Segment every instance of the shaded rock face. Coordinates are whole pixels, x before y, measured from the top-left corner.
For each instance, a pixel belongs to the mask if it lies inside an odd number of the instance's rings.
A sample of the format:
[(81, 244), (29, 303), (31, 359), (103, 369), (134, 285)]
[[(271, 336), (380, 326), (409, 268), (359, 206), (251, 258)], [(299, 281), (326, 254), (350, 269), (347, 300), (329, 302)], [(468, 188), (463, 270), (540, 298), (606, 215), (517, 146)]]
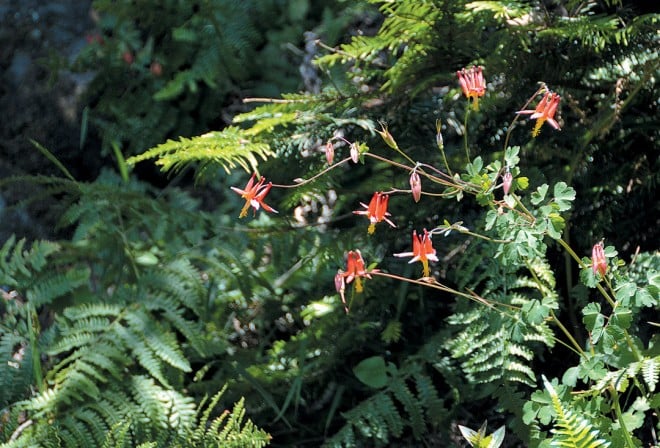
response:
[[(20, 0), (0, 0), (0, 112), (0, 178), (19, 175), (60, 175), (59, 171), (31, 144), (30, 139), (37, 141), (52, 152), (72, 173), (77, 179), (86, 180), (95, 177), (100, 164), (97, 160), (98, 150), (80, 148), (81, 96), (92, 74), (76, 74), (61, 70), (80, 50), (86, 43), (85, 36), (95, 27), (90, 15), (91, 0)], [(31, 204), (29, 208), (6, 208), (35, 191), (37, 187), (4, 185), (0, 190), (0, 218), (4, 224), (0, 227), (0, 244), (12, 233), (30, 238), (51, 236), (48, 214), (53, 205), (52, 201)]]

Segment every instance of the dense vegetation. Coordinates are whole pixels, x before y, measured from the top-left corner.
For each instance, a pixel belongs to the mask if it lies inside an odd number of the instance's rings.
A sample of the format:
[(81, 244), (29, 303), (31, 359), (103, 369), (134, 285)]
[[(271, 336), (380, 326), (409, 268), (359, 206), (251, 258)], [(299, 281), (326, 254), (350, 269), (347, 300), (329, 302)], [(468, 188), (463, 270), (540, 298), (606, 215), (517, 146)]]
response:
[[(102, 27), (77, 64), (100, 67), (90, 93), (90, 122), (102, 135), (100, 154), (113, 153), (113, 163), (92, 183), (78, 182), (60, 165), (63, 178), (36, 176), (5, 179), (1, 184), (39, 186), (40, 195), (58, 202), (60, 241), (7, 240), (0, 250), (0, 438), (1, 446), (435, 446), (641, 447), (657, 444), (660, 364), (657, 315), (660, 289), (656, 187), (658, 180), (658, 14), (641, 14), (633, 2), (572, 1), (548, 2), (417, 0), (357, 2), (229, 2), (161, 2), (163, 6), (97, 0)], [(156, 164), (168, 178), (165, 186), (139, 179), (140, 168)], [(293, 82), (297, 67), (282, 61), (283, 48), (296, 48), (304, 82)], [(36, 147), (57, 164), (46, 146)], [(250, 95), (241, 105), (231, 98)]]

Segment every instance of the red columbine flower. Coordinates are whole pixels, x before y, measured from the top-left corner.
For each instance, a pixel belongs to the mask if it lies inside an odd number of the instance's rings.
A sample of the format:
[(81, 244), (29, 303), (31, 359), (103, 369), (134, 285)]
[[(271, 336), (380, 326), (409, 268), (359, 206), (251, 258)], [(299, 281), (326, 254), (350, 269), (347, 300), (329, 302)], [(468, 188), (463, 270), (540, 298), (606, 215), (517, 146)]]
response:
[(464, 68), (460, 71), (456, 72), (461, 87), (465, 96), (473, 101), (473, 108), (475, 111), (479, 111), (478, 99), (485, 94), (486, 86), (482, 71), (482, 67), (473, 66), (473, 67), (467, 70)]
[(408, 262), (411, 263), (421, 261), (423, 265), (423, 277), (429, 277), (429, 268), (428, 261), (438, 261), (435, 250), (432, 246), (431, 236), (425, 228), (423, 236), (418, 236), (414, 230), (413, 233), (413, 251), (409, 252), (394, 254), (397, 257), (414, 257)]
[(603, 242), (601, 241), (593, 246), (592, 251), (592, 269), (595, 276), (599, 272), (602, 277), (604, 277), (607, 271), (608, 267), (606, 258), (604, 253)]
[(347, 267), (346, 271), (339, 269), (334, 279), (336, 290), (340, 295), (346, 311), (348, 314), (348, 308), (345, 299), (345, 286), (355, 280), (355, 292), (359, 293), (363, 292), (363, 288), (361, 278), (372, 279), (370, 272), (377, 272), (376, 268), (369, 271), (366, 270), (364, 261), (359, 250), (349, 251), (347, 258)]
[(389, 195), (378, 192), (375, 192), (368, 206), (363, 203), (359, 203), (368, 210), (353, 211), (354, 214), (365, 215), (369, 218), (370, 222), (368, 229), (368, 234), (373, 234), (375, 230), (375, 224), (384, 220), (393, 227), (397, 226), (390, 220), (386, 217), (391, 216), (387, 211), (387, 208), (389, 199)]
[(272, 186), (272, 181), (265, 185), (265, 179), (263, 176), (255, 185), (254, 180), (257, 173), (254, 173), (243, 190), (232, 186), (231, 189), (240, 195), (246, 202), (238, 218), (242, 218), (247, 215), (249, 206), (254, 207), (254, 213), (256, 216), (256, 212), (261, 207), (268, 212), (279, 213), (274, 209), (263, 202), (265, 198)]
[(532, 132), (532, 136), (535, 137), (539, 134), (542, 124), (546, 121), (556, 130), (560, 130), (560, 127), (558, 123), (554, 118), (556, 112), (561, 98), (558, 94), (551, 92), (546, 92), (545, 94), (534, 110), (524, 110), (516, 112), (518, 114), (531, 114), (530, 119), (538, 119)]

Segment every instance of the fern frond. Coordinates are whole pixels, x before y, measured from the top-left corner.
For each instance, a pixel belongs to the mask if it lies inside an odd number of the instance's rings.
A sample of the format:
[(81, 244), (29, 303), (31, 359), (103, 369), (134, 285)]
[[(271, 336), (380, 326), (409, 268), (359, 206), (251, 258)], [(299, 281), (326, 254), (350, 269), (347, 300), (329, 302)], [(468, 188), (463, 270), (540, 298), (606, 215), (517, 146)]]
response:
[(635, 378), (641, 370), (643, 380), (647, 385), (650, 392), (654, 391), (657, 385), (660, 375), (660, 355), (653, 357), (645, 357), (640, 361), (632, 362), (624, 368), (613, 371), (609, 371), (593, 385), (592, 389), (602, 392), (606, 390), (610, 387), (615, 387), (618, 392), (623, 392), (627, 390), (631, 379)]
[(129, 158), (126, 163), (133, 165), (143, 160), (156, 159), (155, 163), (165, 172), (178, 171), (190, 164), (199, 163), (198, 173), (202, 173), (213, 164), (219, 164), (227, 173), (239, 166), (248, 172), (255, 172), (259, 163), (258, 158), (265, 160), (273, 154), (268, 144), (251, 141), (242, 129), (231, 126), (220, 132), (212, 132), (192, 138), (181, 137), (179, 141), (170, 140), (147, 151), (140, 155)]
[(419, 372), (413, 374), (415, 381), (415, 385), (417, 392), (417, 397), (425, 411), (430, 422), (441, 422), (447, 413), (444, 401), (439, 398), (437, 390), (433, 384), (432, 380), (424, 373)]
[(62, 274), (55, 271), (51, 271), (40, 276), (38, 283), (34, 285), (26, 292), (26, 296), (35, 307), (51, 303), (55, 299), (63, 296), (86, 284), (89, 279), (90, 272), (88, 269), (80, 268), (81, 269), (69, 270)]
[(551, 396), (553, 408), (556, 414), (556, 423), (552, 431), (554, 435), (550, 445), (571, 448), (588, 448), (607, 447), (611, 443), (600, 437), (599, 431), (587, 420), (574, 412), (562, 402), (561, 402), (557, 393), (551, 383), (543, 376), (543, 381), (546, 389)]
[(648, 358), (643, 360), (641, 369), (644, 380), (648, 387), (650, 392), (654, 392), (660, 378), (660, 355), (652, 358)]
[(390, 388), (398, 401), (402, 403), (409, 417), (409, 423), (415, 437), (420, 437), (424, 430), (426, 422), (424, 417), (423, 410), (414, 394), (410, 390), (405, 382), (400, 380), (396, 380), (391, 383)]
[(60, 249), (60, 245), (56, 243), (45, 241), (35, 241), (29, 249), (24, 249), (27, 240), (23, 239), (16, 241), (15, 235), (11, 235), (0, 249), (0, 284), (11, 287), (15, 287), (19, 285), (18, 275), (27, 278), (31, 277), (32, 272), (39, 272), (46, 265), (48, 257)]

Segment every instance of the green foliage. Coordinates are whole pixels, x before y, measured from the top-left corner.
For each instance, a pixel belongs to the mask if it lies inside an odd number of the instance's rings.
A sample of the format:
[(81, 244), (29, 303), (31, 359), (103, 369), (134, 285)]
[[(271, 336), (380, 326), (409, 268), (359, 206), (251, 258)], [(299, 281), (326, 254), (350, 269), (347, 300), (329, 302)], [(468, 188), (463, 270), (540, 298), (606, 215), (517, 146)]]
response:
[[(134, 155), (169, 138), (193, 135), (208, 131), (209, 127), (224, 120), (221, 114), (222, 107), (234, 107), (236, 97), (249, 91), (253, 95), (276, 95), (282, 91), (291, 91), (299, 88), (298, 67), (304, 64), (304, 32), (312, 30), (333, 40), (353, 15), (352, 9), (332, 0), (313, 3), (307, 0), (285, 3), (270, 0), (230, 2), (216, 0), (199, 3), (172, 1), (162, 2), (150, 0), (145, 2), (94, 0), (92, 7), (98, 16), (99, 33), (88, 37), (90, 44), (82, 51), (73, 67), (78, 70), (94, 70), (96, 74), (87, 92), (87, 101), (91, 107), (90, 120), (101, 132), (104, 152), (108, 153), (113, 143), (118, 143), (128, 155)], [(296, 49), (286, 54), (281, 50), (285, 46)]]
[(552, 432), (554, 434), (552, 444), (556, 446), (569, 447), (583, 447), (587, 448), (606, 447), (610, 445), (610, 443), (599, 437), (599, 433), (589, 421), (572, 411), (561, 402), (557, 393), (551, 383), (544, 378), (544, 384), (550, 395), (554, 411), (556, 415), (556, 425)]
[[(309, 196), (341, 191), (335, 207), (335, 217), (352, 210), (372, 192), (400, 188), (413, 168), (424, 174), (429, 164), (440, 167), (438, 154), (429, 149), (434, 132), (429, 124), (443, 118), (445, 178), (423, 177), (423, 192), (447, 198), (440, 210), (424, 197), (417, 209), (392, 196), (392, 220), (401, 226), (426, 227), (446, 238), (442, 253), (447, 254), (437, 280), (451, 282), (462, 291), (450, 305), (436, 303), (439, 298), (403, 285), (398, 290), (379, 277), (365, 294), (348, 295), (352, 315), (359, 327), (348, 330), (330, 312), (321, 314), (310, 327), (297, 330), (295, 338), (279, 341), (268, 362), (250, 369), (252, 385), (269, 385), (257, 394), (283, 420), (293, 401), (295, 417), (307, 399), (317, 399), (312, 371), (331, 385), (337, 378), (352, 387), (332, 368), (352, 354), (353, 388), (370, 387), (357, 398), (330, 388), (331, 405), (324, 426), (337, 428), (326, 444), (342, 446), (420, 439), (433, 433), (436, 423), (447, 429), (455, 406), (437, 413), (439, 420), (429, 425), (427, 406), (421, 404), (409, 372), (433, 370), (442, 380), (426, 375), (425, 390), (446, 405), (449, 393), (434, 386), (443, 382), (452, 386), (458, 406), (490, 397), (519, 420), (511, 423), (519, 438), (532, 445), (545, 442), (536, 420), (520, 410), (543, 371), (539, 366), (560, 343), (579, 353), (581, 379), (622, 369), (632, 361), (617, 342), (635, 329), (636, 315), (653, 302), (647, 281), (639, 280), (641, 293), (630, 292), (609, 316), (592, 299), (585, 325), (591, 341), (603, 356), (623, 356), (617, 362), (591, 359), (582, 353), (579, 308), (560, 299), (568, 272), (557, 273), (556, 247), (562, 247), (579, 265), (586, 286), (600, 285), (587, 260), (577, 257), (566, 241), (578, 238), (581, 252), (590, 248), (599, 232), (592, 222), (584, 235), (571, 233), (583, 215), (588, 215), (594, 194), (582, 184), (592, 175), (588, 155), (597, 153), (591, 142), (619, 117), (603, 115), (601, 120), (583, 112), (582, 104), (592, 103), (594, 115), (606, 114), (613, 102), (598, 96), (618, 78), (611, 60), (635, 59), (635, 69), (618, 75), (626, 77), (630, 101), (648, 105), (648, 86), (632, 79), (650, 79), (653, 64), (648, 52), (653, 15), (635, 20), (624, 14), (593, 14), (595, 2), (567, 6), (567, 14), (517, 2), (378, 2), (384, 20), (375, 35), (362, 34), (315, 61), (331, 80), (319, 95), (287, 95), (234, 118), (249, 141), (266, 142), (286, 164), (298, 164), (296, 192), (288, 194), (285, 204), (304, 208)], [(562, 133), (547, 134), (524, 145), (511, 144), (522, 137), (513, 111), (535, 107), (531, 86), (540, 79), (563, 97)], [(337, 225), (319, 233), (326, 236), (338, 228), (345, 243), (326, 247), (332, 261), (354, 247), (383, 260), (379, 267), (389, 273), (397, 269), (384, 255), (401, 247), (400, 239), (385, 231), (368, 241), (353, 228)], [(484, 64), (489, 81), (481, 112), (463, 116), (455, 71), (472, 61)], [(591, 389), (582, 403), (609, 436), (622, 436), (615, 423), (594, 410), (603, 390)], [(364, 131), (375, 132), (373, 123), (386, 117), (395, 136), (394, 152), (364, 136)], [(568, 56), (586, 65), (585, 52), (607, 54), (588, 72), (556, 70)], [(330, 141), (342, 167), (309, 182), (303, 180), (321, 172), (320, 155)], [(302, 306), (326, 303), (325, 292), (312, 288)], [(302, 362), (297, 351), (317, 346), (323, 358)], [(506, 170), (513, 174), (512, 193), (501, 196), (501, 175)], [(333, 340), (331, 351), (319, 336), (341, 328), (348, 336)], [(349, 335), (367, 344), (367, 354), (345, 344)], [(360, 147), (357, 166), (347, 162), (350, 149)], [(625, 265), (608, 252), (613, 275)], [(332, 422), (337, 409), (347, 422), (338, 428)], [(398, 362), (390, 362), (384, 355), (393, 345)], [(629, 18), (639, 25), (631, 31), (620, 26)], [(573, 422), (568, 416), (560, 430), (574, 431)], [(274, 174), (281, 165), (272, 159), (267, 166)], [(625, 47), (631, 38), (644, 43), (641, 47)], [(434, 312), (448, 317), (443, 320), (427, 318)], [(511, 74), (509, 63), (518, 64), (522, 69)], [(559, 317), (568, 314), (571, 332)], [(632, 310), (629, 303), (638, 297), (641, 305)], [(622, 112), (630, 104), (617, 100)], [(275, 376), (264, 369), (283, 370)], [(489, 149), (503, 142), (501, 151)]]
[[(382, 389), (347, 412), (342, 413), (346, 423), (334, 436), (327, 440), (324, 446), (331, 447), (353, 447), (358, 439), (371, 439), (379, 446), (385, 446), (395, 438), (401, 437), (405, 429), (410, 428), (415, 439), (419, 439), (427, 430), (427, 426), (433, 426), (443, 419), (446, 412), (444, 403), (428, 375), (420, 370), (419, 365), (412, 363), (400, 369), (390, 363), (386, 365), (381, 358), (368, 358), (355, 367), (355, 374), (360, 380), (371, 387)], [(385, 381), (380, 381), (381, 376)]]
[[(545, 5), (506, 1), (407, 1), (381, 2), (377, 30), (359, 30), (353, 38), (316, 61), (328, 80), (318, 93), (287, 94), (234, 117), (232, 127), (201, 136), (168, 141), (128, 160), (130, 164), (152, 159), (168, 173), (196, 167), (199, 180), (211, 180), (220, 167), (230, 174), (195, 197), (171, 186), (160, 190), (106, 174), (91, 185), (40, 179), (63, 204), (62, 225), (72, 237), (57, 244), (35, 243), (30, 250), (12, 240), (2, 248), (3, 301), (0, 380), (20, 385), (4, 397), (0, 433), (9, 446), (38, 443), (71, 446), (193, 446), (264, 444), (268, 436), (244, 420), (246, 416), (275, 435), (279, 445), (320, 446), (450, 445), (456, 442), (456, 422), (490, 420), (506, 426), (506, 444), (526, 446), (641, 446), (653, 442), (651, 416), (658, 411), (658, 353), (654, 311), (658, 306), (658, 256), (652, 243), (657, 233), (653, 211), (658, 172), (652, 148), (659, 132), (653, 122), (657, 35), (654, 15), (633, 16), (629, 3), (616, 8), (592, 1)], [(168, 10), (158, 35), (171, 40), (172, 57), (194, 58), (156, 83), (139, 104), (181, 102), (183, 111), (208, 116), (209, 90), (220, 89), (224, 78), (212, 76), (224, 61), (241, 71), (241, 49), (254, 58), (250, 25), (234, 33), (236, 41), (210, 56), (213, 14), (180, 16)], [(244, 200), (226, 187), (244, 185), (235, 168), (257, 169), (275, 184), (268, 199), (281, 213), (276, 217), (260, 211), (253, 220), (233, 220)], [(547, 88), (561, 95), (560, 133), (545, 125), (536, 139), (516, 111), (533, 109)], [(427, 228), (438, 260), (421, 280), (419, 266), (391, 256), (410, 251), (410, 233)], [(463, 98), (454, 72), (473, 63), (483, 65), (488, 83), (477, 112)], [(381, 225), (369, 236), (365, 217), (352, 214), (375, 192), (390, 192), (389, 212), (396, 229)], [(119, 2), (116, 15), (119, 41), (140, 50), (149, 40), (131, 24), (133, 6)], [(217, 403), (195, 405), (225, 386), (235, 411), (212, 419)], [(462, 426), (471, 444), (503, 444), (504, 426), (491, 435)], [(360, 249), (367, 271), (345, 275), (344, 253)], [(157, 127), (173, 123), (159, 116), (138, 123), (164, 136), (190, 135), (179, 122), (173, 135)], [(114, 61), (117, 69), (146, 73), (149, 52), (139, 50), (132, 65)], [(599, 273), (586, 253), (605, 236), (604, 271)], [(331, 285), (338, 268), (349, 311), (347, 316)], [(410, 199), (410, 173), (421, 175), (422, 197), (418, 203)], [(374, 127), (379, 120), (388, 120), (391, 138)], [(323, 155), (329, 143), (337, 154), (329, 167)], [(510, 191), (503, 193), (503, 174), (511, 173)], [(131, 101), (119, 101), (121, 108), (139, 110)], [(542, 377), (558, 378), (535, 390)], [(155, 14), (142, 22), (156, 27)]]
[[(191, 361), (220, 353), (224, 346), (204, 331), (209, 293), (201, 271), (191, 261), (192, 251), (185, 255), (176, 252), (204, 234), (206, 223), (194, 209), (197, 205), (182, 193), (174, 191), (169, 203), (146, 196), (139, 184), (117, 188), (116, 179), (109, 178), (90, 185), (61, 182), (69, 187), (68, 194), (77, 198), (64, 216), (66, 224), (77, 224), (72, 242), (58, 244), (37, 241), (27, 250), (23, 240), (16, 242), (12, 237), (2, 248), (1, 274), (7, 302), (2, 314), (3, 330), (0, 344), (3, 361), (0, 374), (3, 384), (16, 384), (15, 388), (3, 387), (2, 404), (11, 410), (2, 426), (4, 446), (10, 447), (52, 443), (56, 446), (134, 446), (149, 442), (159, 446), (188, 446), (188, 437), (195, 435), (198, 446), (217, 446), (218, 441), (244, 447), (248, 440), (254, 446), (264, 446), (270, 437), (246, 419), (243, 403), (239, 402), (231, 414), (225, 413), (206, 426), (211, 410), (215, 408), (221, 395), (215, 396), (198, 429), (194, 397), (182, 392), (188, 374), (193, 372)], [(31, 395), (28, 384), (33, 384), (37, 390)], [(174, 252), (164, 252), (165, 242)], [(43, 314), (44, 310), (52, 310), (53, 314)]]
[(171, 140), (152, 149), (140, 155), (126, 160), (130, 165), (148, 159), (157, 158), (157, 164), (161, 166), (163, 171), (175, 171), (186, 165), (196, 162), (201, 162), (199, 169), (200, 175), (207, 168), (216, 164), (221, 165), (228, 174), (231, 169), (240, 166), (249, 172), (256, 171), (258, 163), (257, 156), (265, 159), (272, 154), (268, 145), (264, 143), (254, 143), (246, 139), (245, 133), (234, 127), (229, 127), (220, 132), (215, 132), (191, 139), (182, 138), (177, 142)]

